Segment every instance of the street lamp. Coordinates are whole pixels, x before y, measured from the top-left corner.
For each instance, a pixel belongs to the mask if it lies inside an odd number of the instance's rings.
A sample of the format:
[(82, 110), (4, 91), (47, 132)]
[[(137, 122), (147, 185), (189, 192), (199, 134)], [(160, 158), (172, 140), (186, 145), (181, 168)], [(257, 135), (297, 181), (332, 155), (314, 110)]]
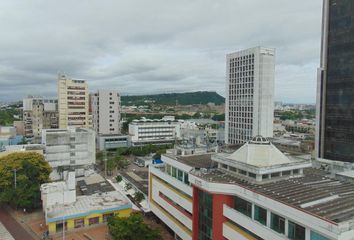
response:
[[(65, 210), (64, 212), (62, 221), (63, 227), (63, 234), (62, 239), (65, 240)], [(65, 209), (64, 200), (64, 196), (65, 190), (63, 187), (63, 206)]]

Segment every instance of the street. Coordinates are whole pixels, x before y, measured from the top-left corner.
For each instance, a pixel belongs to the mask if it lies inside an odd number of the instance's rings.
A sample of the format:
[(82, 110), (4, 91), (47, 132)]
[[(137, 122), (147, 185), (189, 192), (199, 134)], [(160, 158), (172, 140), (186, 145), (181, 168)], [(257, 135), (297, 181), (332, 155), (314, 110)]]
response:
[(16, 240), (35, 240), (16, 220), (10, 215), (4, 207), (0, 207), (0, 220), (2, 223), (10, 233)]

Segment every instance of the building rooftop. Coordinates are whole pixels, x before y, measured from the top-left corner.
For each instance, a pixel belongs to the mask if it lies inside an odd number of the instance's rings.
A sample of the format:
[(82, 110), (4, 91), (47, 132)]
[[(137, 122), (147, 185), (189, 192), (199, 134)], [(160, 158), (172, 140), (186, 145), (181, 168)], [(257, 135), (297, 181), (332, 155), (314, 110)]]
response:
[(288, 205), (294, 208), (300, 209), (308, 213), (335, 223), (344, 222), (350, 220), (354, 220), (354, 184), (341, 181), (327, 176), (325, 171), (312, 168), (306, 168), (302, 177), (296, 177), (285, 179), (279, 179), (279, 181), (262, 184), (257, 184), (236, 175), (231, 174), (221, 169), (215, 169), (207, 171), (195, 171), (190, 173), (209, 182), (228, 184), (234, 184)]
[(192, 167), (197, 169), (204, 168), (208, 169), (216, 166), (216, 162), (215, 164), (211, 159), (211, 154), (195, 154), (195, 155), (175, 156), (166, 155), (169, 156), (171, 158), (178, 160), (177, 161)]
[(113, 186), (99, 174), (92, 174), (92, 175), (85, 177), (81, 177), (77, 178), (77, 186), (79, 190), (78, 192), (82, 195), (90, 195), (98, 193), (103, 193), (113, 191), (115, 190)]
[(47, 222), (54, 222), (67, 219), (73, 218), (77, 218), (85, 216), (89, 214), (101, 213), (110, 211), (114, 211), (118, 210), (127, 209), (132, 207), (131, 203), (127, 199), (127, 198), (120, 193), (116, 191), (110, 191), (112, 192), (101, 193), (97, 193), (92, 195), (86, 196), (78, 196), (75, 202), (70, 204), (58, 204), (48, 207), (46, 212)]

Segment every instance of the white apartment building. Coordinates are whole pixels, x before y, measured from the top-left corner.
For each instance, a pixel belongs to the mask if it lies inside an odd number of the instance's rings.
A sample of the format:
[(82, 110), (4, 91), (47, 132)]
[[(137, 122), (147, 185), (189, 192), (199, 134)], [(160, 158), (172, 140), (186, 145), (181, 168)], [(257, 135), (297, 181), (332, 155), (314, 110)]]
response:
[(95, 163), (95, 133), (92, 129), (76, 128), (69, 128), (65, 129), (44, 129), (42, 132), (42, 143), (45, 148), (45, 158), (53, 169), (51, 176), (52, 179), (61, 179), (61, 170), (65, 169), (72, 170), (76, 170), (78, 175), (80, 175), (86, 167), (91, 166)]
[(41, 143), (42, 129), (58, 128), (58, 99), (48, 99), (41, 97), (30, 96), (23, 99), (23, 115), (24, 129), (25, 137), (30, 140), (34, 143)]
[(96, 93), (92, 94), (91, 102), (92, 106), (93, 125), (93, 129), (95, 130), (97, 134), (102, 135), (115, 135), (120, 134), (120, 96), (117, 91), (109, 90), (98, 90)]
[(203, 239), (208, 240), (216, 239), (243, 240), (251, 239), (264, 240), (352, 240), (354, 235), (353, 183), (343, 181), (332, 177), (322, 170), (313, 168), (310, 161), (289, 158), (281, 152), (267, 139), (260, 136), (256, 136), (233, 153), (216, 153), (206, 158), (205, 155), (179, 156), (161, 155), (166, 168), (157, 168), (149, 165), (149, 194), (150, 210), (175, 233), (176, 239), (191, 240)]
[(233, 53), (227, 55), (226, 86), (225, 125), (225, 140), (226, 144), (241, 144), (246, 142), (256, 135), (261, 135), (265, 137), (273, 137), (274, 101), (273, 103), (274, 89), (275, 61), (275, 48), (256, 47)]
[(71, 126), (76, 127), (82, 127), (86, 128), (89, 127), (89, 107), (88, 86), (86, 80), (72, 79), (63, 74), (58, 74), (58, 98), (59, 120), (59, 128), (64, 129)]
[(166, 144), (173, 143), (178, 135), (180, 131), (178, 130), (180, 125), (178, 121), (174, 120), (174, 118), (166, 117), (162, 119), (149, 119), (143, 118), (139, 120), (133, 120), (129, 125), (129, 135), (131, 139), (131, 144), (134, 146), (149, 144)]

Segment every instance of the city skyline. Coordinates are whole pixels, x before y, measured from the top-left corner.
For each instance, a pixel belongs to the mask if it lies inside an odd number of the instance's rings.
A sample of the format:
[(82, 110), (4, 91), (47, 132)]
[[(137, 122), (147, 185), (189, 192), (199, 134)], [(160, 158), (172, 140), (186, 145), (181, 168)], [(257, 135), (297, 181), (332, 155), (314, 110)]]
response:
[[(88, 80), (90, 92), (109, 86), (125, 95), (173, 92), (187, 92), (200, 90), (215, 91), (225, 97), (225, 57), (227, 53), (260, 45), (277, 48), (275, 87), (275, 100), (296, 103), (315, 103), (316, 70), (319, 65), (321, 12), (321, 0), (300, 3), (275, 0), (270, 2), (252, 1), (245, 3), (225, 1), (221, 3), (199, 1), (166, 3), (165, 2), (143, 3), (132, 1), (128, 3), (100, 2), (60, 4), (48, 3), (25, 3), (21, 5), (5, 1), (1, 3), (4, 19), (2, 28), (8, 33), (0, 41), (3, 53), (0, 59), (1, 78), (0, 101), (18, 100), (30, 94), (34, 95), (55, 96), (56, 76), (58, 72), (63, 72), (75, 78), (82, 78)], [(132, 13), (139, 17), (131, 19)], [(250, 11), (253, 18), (248, 18)], [(301, 99), (297, 93), (301, 91)], [(301, 18), (296, 17), (301, 12)]]

